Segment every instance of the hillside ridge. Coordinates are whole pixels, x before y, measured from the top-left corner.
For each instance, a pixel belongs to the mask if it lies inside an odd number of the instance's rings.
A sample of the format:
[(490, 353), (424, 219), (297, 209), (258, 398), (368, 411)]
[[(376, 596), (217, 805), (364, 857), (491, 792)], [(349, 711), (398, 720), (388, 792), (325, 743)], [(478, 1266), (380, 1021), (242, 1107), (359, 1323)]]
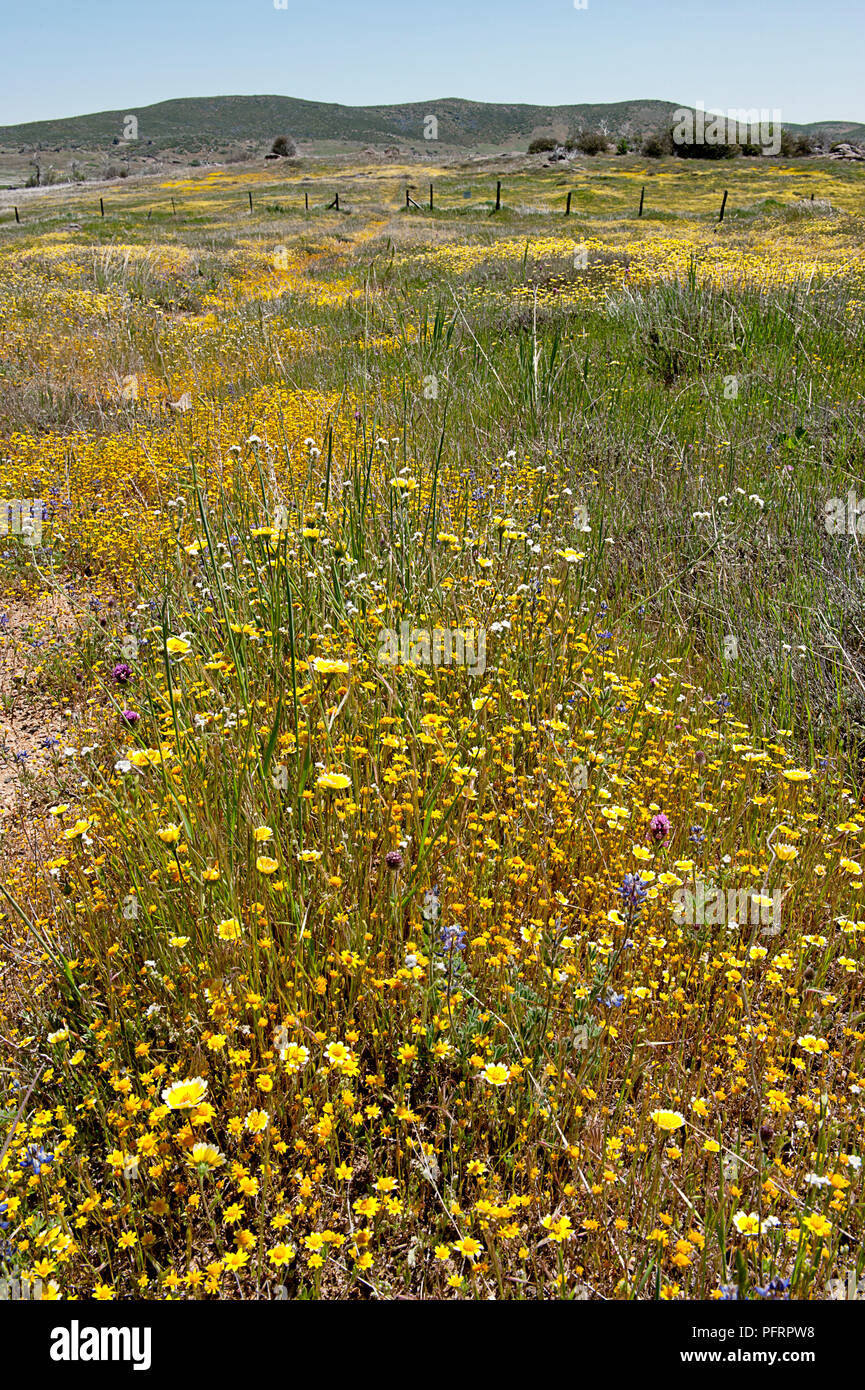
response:
[[(138, 123), (138, 143), (180, 149), (245, 140), (267, 141), (284, 132), (300, 142), (345, 141), (364, 144), (398, 141), (433, 144), (425, 136), (425, 119), (435, 116), (438, 144), (465, 148), (523, 142), (544, 131), (564, 135), (581, 127), (604, 128), (611, 135), (641, 135), (667, 122), (675, 110), (686, 109), (669, 100), (643, 99), (610, 103), (541, 104), (482, 102), (453, 97), (414, 102), (356, 106), (268, 94), (173, 98), (147, 106), (97, 112), (70, 117), (0, 126), (0, 147), (71, 148), (122, 143), (126, 118), (134, 114)], [(838, 119), (802, 124), (783, 122), (789, 130), (825, 134), (837, 140), (865, 138), (865, 124)]]

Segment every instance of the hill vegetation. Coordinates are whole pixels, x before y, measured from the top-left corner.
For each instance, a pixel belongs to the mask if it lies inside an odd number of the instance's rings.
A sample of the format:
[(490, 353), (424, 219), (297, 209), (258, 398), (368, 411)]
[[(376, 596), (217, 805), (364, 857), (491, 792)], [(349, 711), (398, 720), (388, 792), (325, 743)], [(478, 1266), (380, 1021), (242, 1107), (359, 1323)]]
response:
[[(532, 138), (547, 133), (563, 140), (583, 129), (597, 129), (614, 137), (625, 136), (635, 140), (654, 130), (668, 126), (678, 105), (672, 101), (638, 100), (605, 104), (541, 105), (478, 102), (455, 98), (438, 98), (423, 102), (355, 107), (275, 95), (229, 95), (168, 100), (135, 110), (117, 110), (0, 127), (0, 149), (110, 147), (122, 140), (127, 115), (137, 116), (139, 142), (184, 152), (245, 141), (268, 142), (285, 131), (300, 142), (406, 143), (428, 147), (423, 124), (430, 115), (436, 116), (438, 144), (466, 149), (484, 146), (525, 147)], [(823, 133), (832, 140), (864, 138), (865, 126), (847, 122), (831, 121), (787, 127), (795, 132)]]

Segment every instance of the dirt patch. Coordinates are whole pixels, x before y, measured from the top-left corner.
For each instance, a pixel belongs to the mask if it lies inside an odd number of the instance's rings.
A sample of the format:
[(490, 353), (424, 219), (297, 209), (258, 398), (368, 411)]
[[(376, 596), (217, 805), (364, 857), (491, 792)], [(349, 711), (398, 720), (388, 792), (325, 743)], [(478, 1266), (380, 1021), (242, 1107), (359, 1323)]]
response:
[(25, 820), (36, 811), (36, 803), (44, 801), (47, 782), (53, 785), (52, 760), (61, 751), (68, 736), (70, 717), (60, 707), (60, 692), (52, 689), (50, 679), (40, 667), (42, 655), (70, 635), (76, 625), (73, 608), (60, 593), (42, 595), (37, 601), (16, 599), (0, 600), (0, 816), (7, 817), (17, 810)]

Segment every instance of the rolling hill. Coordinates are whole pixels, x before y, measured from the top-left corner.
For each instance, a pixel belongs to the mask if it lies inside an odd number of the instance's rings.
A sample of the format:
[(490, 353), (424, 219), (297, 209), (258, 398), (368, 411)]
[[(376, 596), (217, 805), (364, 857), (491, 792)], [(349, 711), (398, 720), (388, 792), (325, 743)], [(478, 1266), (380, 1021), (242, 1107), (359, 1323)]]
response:
[[(0, 148), (8, 150), (109, 148), (122, 137), (125, 117), (137, 116), (139, 144), (184, 152), (248, 141), (265, 142), (284, 132), (301, 142), (336, 141), (363, 144), (403, 142), (424, 144), (424, 118), (434, 114), (438, 122), (439, 144), (467, 149), (482, 146), (521, 146), (542, 131), (562, 136), (581, 127), (603, 127), (611, 135), (637, 136), (668, 123), (676, 102), (641, 100), (605, 104), (533, 105), (476, 102), (452, 97), (405, 104), (355, 107), (275, 95), (245, 96), (236, 95), (174, 99), (148, 106), (0, 127)], [(793, 131), (823, 132), (833, 140), (865, 138), (865, 125), (835, 120), (801, 125), (786, 124)]]

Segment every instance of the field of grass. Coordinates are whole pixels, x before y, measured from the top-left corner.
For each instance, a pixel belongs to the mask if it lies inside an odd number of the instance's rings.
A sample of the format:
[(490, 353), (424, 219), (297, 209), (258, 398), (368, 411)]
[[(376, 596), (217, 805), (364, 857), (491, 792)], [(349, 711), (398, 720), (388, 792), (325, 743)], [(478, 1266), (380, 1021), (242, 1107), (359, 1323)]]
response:
[(863, 931), (865, 629), (857, 490), (864, 489), (865, 174), (827, 162), (739, 161), (722, 169), (599, 159), (582, 177), (547, 171), (508, 176), (495, 213), (495, 172), (316, 167), (282, 180), (241, 169), (158, 185), (129, 180), (99, 200), (83, 189), (42, 196), (0, 229), (0, 497), (39, 500), (33, 534), (4, 536), (0, 572), (0, 1274), (43, 1280), (43, 1296), (110, 1299), (349, 1298), (833, 1299), (865, 1275)]

